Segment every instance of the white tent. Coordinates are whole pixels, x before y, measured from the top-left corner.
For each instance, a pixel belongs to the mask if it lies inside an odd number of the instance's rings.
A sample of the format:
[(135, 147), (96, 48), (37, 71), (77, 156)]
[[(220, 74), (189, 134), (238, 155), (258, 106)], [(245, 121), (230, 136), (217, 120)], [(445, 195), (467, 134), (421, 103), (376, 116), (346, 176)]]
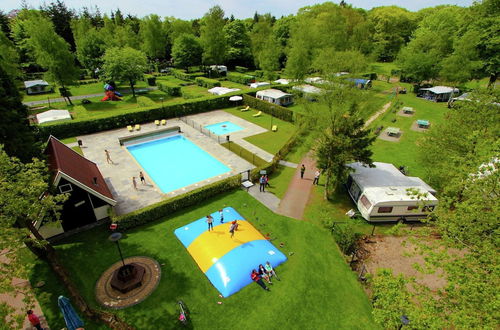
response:
[(269, 86), (271, 84), (267, 82), (257, 82), (250, 84), (251, 89), (252, 88), (256, 88), (265, 86)]
[(241, 89), (233, 88), (234, 89), (223, 87), (216, 87), (209, 89), (208, 92), (215, 95), (222, 95), (240, 90)]
[(275, 80), (274, 83), (276, 83), (284, 85), (288, 85), (290, 82), (290, 80), (288, 79), (280, 78), (282, 79)]
[(49, 110), (44, 112), (43, 112), (36, 115), (37, 121), (40, 124), (48, 122), (61, 120), (68, 119), (72, 119), (72, 118), (68, 110)]
[(301, 85), (300, 85), (292, 87), (292, 89), (299, 91), (305, 94), (318, 94), (322, 92), (322, 89), (316, 87), (311, 85), (305, 84)]

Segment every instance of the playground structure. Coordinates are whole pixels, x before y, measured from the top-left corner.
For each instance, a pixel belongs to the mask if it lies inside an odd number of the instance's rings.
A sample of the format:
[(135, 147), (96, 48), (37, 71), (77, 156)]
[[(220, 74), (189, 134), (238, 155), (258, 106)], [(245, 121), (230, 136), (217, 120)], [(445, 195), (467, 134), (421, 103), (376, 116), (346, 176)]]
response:
[(111, 85), (107, 83), (104, 86), (105, 92), (105, 96), (100, 100), (103, 101), (120, 101), (122, 96), (122, 94), (114, 90), (116, 89)]
[[(212, 231), (207, 231), (207, 225), (205, 217), (177, 229), (173, 232), (186, 248), (202, 271), (222, 296), (227, 297), (237, 292), (252, 282), (250, 275), (253, 269), (257, 268), (259, 264), (265, 264), (268, 260), (273, 268), (281, 264), (287, 260), (286, 256), (280, 251), (249, 222), (244, 219), (238, 212), (231, 207), (223, 208), (224, 223), (220, 223), (220, 217), (219, 212), (212, 213), (214, 227)], [(237, 221), (239, 227), (232, 238), (230, 233), (228, 232), (232, 221)]]

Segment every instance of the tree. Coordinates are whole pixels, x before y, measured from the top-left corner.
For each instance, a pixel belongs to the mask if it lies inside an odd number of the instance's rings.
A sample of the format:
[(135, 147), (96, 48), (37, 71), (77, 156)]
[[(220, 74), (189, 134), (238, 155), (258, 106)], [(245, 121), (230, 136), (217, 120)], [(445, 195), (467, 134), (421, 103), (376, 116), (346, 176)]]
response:
[(163, 25), (158, 15), (152, 14), (142, 19), (140, 25), (140, 30), (139, 34), (142, 41), (142, 50), (151, 60), (158, 59), (164, 59), (166, 55), (167, 35), (163, 29)]
[(226, 61), (227, 65), (233, 67), (237, 65), (242, 66), (247, 66), (251, 65), (252, 61), (252, 55), (250, 45), (250, 40), (245, 24), (240, 20), (234, 20), (227, 23), (224, 27), (224, 32), (228, 49), (227, 47)]
[(368, 15), (371, 24), (373, 28), (373, 44), (374, 48), (373, 53), (379, 61), (393, 61), (396, 57), (400, 50), (410, 39), (413, 32), (417, 28), (416, 20), (413, 14), (407, 10), (396, 6), (388, 6), (386, 7), (378, 7), (371, 10)]
[(107, 49), (103, 58), (104, 62), (103, 66), (104, 76), (107, 80), (127, 82), (131, 88), (134, 98), (135, 96), (135, 91), (134, 86), (137, 80), (141, 80), (145, 71), (147, 68), (147, 60), (145, 54), (135, 49), (128, 47), (121, 48), (115, 47), (113, 48)]
[(28, 112), (26, 107), (22, 104), (22, 100), (17, 88), (13, 81), (12, 77), (6, 73), (4, 69), (0, 66), (0, 92), (0, 111), (2, 119), (0, 122), (0, 144), (4, 144), (4, 149), (10, 156), (17, 157), (24, 162), (28, 162), (36, 153), (34, 135), (28, 123)]
[(0, 67), (9, 75), (14, 78), (20, 77), (19, 62), (19, 57), (16, 50), (14, 45), (4, 34), (0, 29)]
[(189, 67), (201, 64), (203, 49), (200, 43), (197, 38), (193, 35), (189, 34), (181, 34), (174, 42), (172, 49), (172, 56), (174, 63), (176, 67), (184, 68), (189, 72)]
[(0, 11), (0, 29), (6, 36), (10, 36), (11, 31), (10, 27), (9, 20), (8, 16), (1, 10)]
[(48, 5), (44, 5), (39, 9), (49, 17), (52, 22), (54, 26), (55, 32), (60, 36), (71, 46), (71, 50), (74, 51), (75, 49), (75, 43), (71, 27), (71, 22), (76, 16), (74, 11), (67, 8), (64, 2), (60, 0), (56, 0), (55, 2), (52, 2)]
[(372, 165), (370, 146), (375, 139), (369, 130), (364, 129), (364, 121), (360, 116), (358, 106), (355, 101), (359, 91), (349, 86), (338, 84), (333, 84), (320, 96), (318, 106), (314, 106), (311, 114), (314, 122), (309, 124), (321, 129), (315, 152), (317, 161), (318, 168), (322, 169), (322, 174), (326, 177), (325, 192), (325, 197), (330, 198), (340, 184), (346, 181), (350, 168), (344, 166), (351, 162), (358, 161), (368, 165)]
[(223, 64), (225, 59), (227, 45), (223, 29), (225, 24), (224, 16), (224, 12), (220, 6), (215, 6), (210, 8), (209, 12), (205, 14), (202, 20), (200, 39), (203, 49), (203, 64)]
[(90, 19), (82, 18), (75, 20), (72, 23), (73, 32), (75, 37), (76, 49), (76, 54), (80, 63), (95, 77), (96, 70), (102, 66), (102, 57), (104, 54), (106, 47), (105, 42), (98, 30), (92, 26)]
[(26, 32), (29, 37), (28, 42), (35, 55), (36, 61), (40, 66), (47, 70), (46, 75), (48, 80), (60, 86), (61, 95), (67, 99), (70, 104), (72, 104), (71, 100), (67, 91), (66, 86), (72, 83), (78, 75), (78, 72), (73, 54), (70, 52), (69, 45), (55, 31), (51, 21), (38, 13), (34, 13), (25, 23)]
[(361, 73), (368, 67), (368, 61), (365, 56), (358, 51), (334, 51), (331, 49), (321, 49), (319, 52), (312, 65), (313, 68), (321, 73), (326, 77), (333, 76), (338, 72)]

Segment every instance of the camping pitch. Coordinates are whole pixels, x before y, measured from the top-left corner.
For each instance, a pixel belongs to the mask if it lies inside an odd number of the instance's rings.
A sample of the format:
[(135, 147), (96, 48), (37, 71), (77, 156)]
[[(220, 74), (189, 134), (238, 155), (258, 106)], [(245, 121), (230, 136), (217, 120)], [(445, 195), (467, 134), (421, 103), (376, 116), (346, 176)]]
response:
[[(268, 260), (274, 268), (286, 261), (287, 257), (265, 238), (262, 234), (231, 207), (223, 208), (224, 223), (220, 223), (219, 211), (212, 214), (214, 227), (212, 231), (207, 231), (206, 217), (197, 220), (175, 230), (175, 234), (191, 255), (202, 271), (218, 291), (225, 297), (229, 296), (237, 292), (252, 282), (250, 275), (253, 269), (257, 268), (259, 264), (265, 264)], [(239, 224), (233, 238), (229, 232), (232, 220)]]

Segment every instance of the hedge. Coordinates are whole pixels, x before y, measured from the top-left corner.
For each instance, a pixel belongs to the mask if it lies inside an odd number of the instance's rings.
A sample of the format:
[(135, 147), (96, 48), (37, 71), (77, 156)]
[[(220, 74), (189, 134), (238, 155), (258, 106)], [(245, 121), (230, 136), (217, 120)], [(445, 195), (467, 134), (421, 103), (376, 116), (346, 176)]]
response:
[(255, 77), (253, 76), (248, 75), (240, 73), (235, 72), (231, 72), (226, 75), (227, 80), (245, 85), (255, 82)]
[(144, 107), (155, 106), (156, 104), (154, 101), (147, 97), (143, 96), (138, 96), (137, 99), (137, 103), (138, 103), (140, 107)]
[(145, 81), (148, 85), (149, 86), (155, 86), (156, 84), (156, 77), (145, 77)]
[(258, 167), (266, 165), (267, 163), (265, 160), (234, 142), (226, 142), (221, 144), (221, 146), (222, 146), (234, 153), (238, 155), (239, 157), (244, 159), (250, 163)]
[(190, 81), (192, 80), (192, 77), (184, 72), (183, 70), (173, 69), (172, 68), (171, 73), (172, 75), (177, 78), (181, 80)]
[(197, 77), (195, 80), (198, 86), (206, 87), (207, 88), (220, 87), (221, 85), (220, 81), (203, 77)]
[(210, 96), (201, 98), (196, 100), (184, 101), (184, 100), (164, 105), (163, 107), (155, 105), (154, 107), (132, 112), (125, 112), (121, 114), (107, 117), (82, 120), (75, 120), (47, 125), (38, 126), (39, 140), (46, 140), (50, 134), (60, 139), (99, 132), (107, 130), (126, 127), (128, 125), (150, 122), (159, 119), (167, 119), (210, 111), (216, 109), (225, 108), (235, 106), (229, 101), (229, 97), (233, 95), (240, 95), (240, 93), (231, 93), (221, 96)]
[(237, 175), (200, 188), (173, 198), (162, 201), (133, 212), (120, 216), (112, 216), (112, 222), (118, 224), (118, 228), (121, 230), (126, 230), (154, 221), (187, 207), (199, 204), (205, 201), (209, 198), (221, 193), (233, 190), (237, 188), (241, 185), (241, 175)]
[(248, 68), (241, 66), (235, 66), (235, 70), (240, 73), (244, 73), (248, 71)]
[(171, 96), (181, 96), (181, 86), (171, 82), (162, 80), (158, 80), (157, 83), (158, 89), (166, 93)]
[(293, 111), (281, 106), (264, 101), (258, 99), (249, 95), (243, 94), (243, 103), (251, 107), (276, 117), (282, 120), (289, 122), (294, 122), (293, 115), (294, 115)]
[(255, 70), (255, 76), (260, 78), (264, 77), (264, 71), (260, 70)]

